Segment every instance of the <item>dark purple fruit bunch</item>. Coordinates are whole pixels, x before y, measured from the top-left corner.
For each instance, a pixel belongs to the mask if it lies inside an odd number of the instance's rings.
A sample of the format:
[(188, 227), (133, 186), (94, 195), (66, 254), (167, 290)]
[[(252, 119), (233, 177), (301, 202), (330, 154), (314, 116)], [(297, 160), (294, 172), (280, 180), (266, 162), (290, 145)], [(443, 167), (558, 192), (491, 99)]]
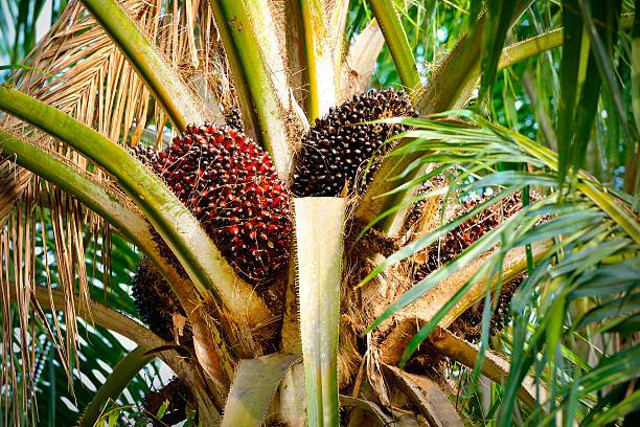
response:
[[(133, 298), (141, 318), (150, 328), (155, 333), (162, 338), (168, 341), (174, 341), (174, 328), (173, 318), (174, 314), (186, 316), (178, 299), (173, 292), (170, 286), (157, 271), (148, 259), (142, 258), (132, 281), (132, 288)], [(191, 341), (191, 336), (186, 336), (179, 339), (179, 341)]]
[(240, 131), (230, 128), (206, 124), (202, 126), (189, 125), (187, 130), (173, 140), (172, 145), (157, 154), (143, 149), (137, 149), (138, 157), (145, 163), (149, 164), (197, 218), (225, 257), (236, 269), (241, 276), (255, 284), (262, 283), (287, 261), (292, 227), (290, 215), (290, 194), (284, 183), (278, 178), (269, 154)]
[[(510, 319), (509, 306), (514, 295), (520, 285), (525, 279), (525, 275), (520, 275), (501, 286), (500, 292), (499, 296), (492, 294), (492, 311), (489, 323), (489, 335), (494, 336), (501, 332)], [(484, 299), (465, 311), (451, 324), (449, 328), (452, 332), (470, 342), (476, 342), (481, 338), (484, 307)]]
[(404, 131), (405, 127), (401, 125), (380, 124), (355, 125), (359, 123), (394, 117), (414, 117), (418, 114), (412, 107), (408, 96), (403, 92), (397, 92), (391, 89), (373, 90), (361, 95), (357, 95), (337, 108), (331, 108), (326, 116), (317, 120), (314, 126), (304, 135), (294, 174), (294, 180), (292, 191), (297, 197), (320, 196), (339, 196), (348, 183), (350, 194), (354, 188), (361, 194), (371, 180), (375, 167), (369, 167), (370, 160), (377, 155), (383, 155), (389, 152), (392, 146), (384, 143), (387, 139)]
[(131, 154), (135, 157), (141, 162), (147, 166), (152, 167), (157, 160), (158, 156), (158, 152), (155, 148), (138, 144), (131, 150)]
[[(185, 384), (177, 377), (176, 377), (165, 386), (159, 390), (148, 393), (145, 397), (143, 406), (147, 414), (152, 417), (152, 426), (170, 426), (175, 425), (187, 419), (189, 406), (193, 407), (194, 398), (192, 394)], [(160, 419), (155, 418), (163, 404), (167, 405), (162, 418)]]

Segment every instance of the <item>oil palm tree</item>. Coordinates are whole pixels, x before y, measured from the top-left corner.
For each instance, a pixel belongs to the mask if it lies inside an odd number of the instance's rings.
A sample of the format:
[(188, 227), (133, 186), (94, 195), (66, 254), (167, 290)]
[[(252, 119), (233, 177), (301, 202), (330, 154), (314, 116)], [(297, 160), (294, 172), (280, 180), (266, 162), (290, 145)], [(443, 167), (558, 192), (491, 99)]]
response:
[[(71, 0), (50, 30), (0, 90), (2, 116), (0, 179), (3, 413), (5, 424), (131, 423), (225, 425), (460, 425), (464, 423), (529, 424), (569, 423), (608, 424), (631, 416), (640, 403), (636, 382), (640, 348), (637, 344), (640, 225), (638, 218), (638, 27), (632, 2), (471, 0), (462, 2), (186, 0), (182, 1)], [(138, 373), (159, 379), (155, 358), (166, 362), (177, 379), (150, 391)], [(366, 90), (396, 85), (406, 92)]]

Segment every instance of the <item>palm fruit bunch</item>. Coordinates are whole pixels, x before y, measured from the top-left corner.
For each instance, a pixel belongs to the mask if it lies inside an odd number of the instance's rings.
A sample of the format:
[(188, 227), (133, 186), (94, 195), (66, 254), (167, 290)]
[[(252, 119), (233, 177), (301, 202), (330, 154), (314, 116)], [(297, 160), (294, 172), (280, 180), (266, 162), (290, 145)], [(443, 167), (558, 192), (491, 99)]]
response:
[[(419, 281), (443, 265), (459, 256), (464, 250), (523, 207), (519, 193), (514, 194), (493, 205), (459, 225), (426, 250), (426, 261), (419, 265), (413, 280)], [(490, 335), (494, 335), (503, 329), (505, 324), (511, 299), (518, 286), (524, 280), (524, 276), (518, 276), (507, 283), (503, 284), (498, 299), (494, 304), (490, 321)], [(467, 310), (450, 326), (450, 330), (469, 341), (474, 341), (480, 338), (484, 305), (482, 301)], [(481, 197), (477, 196), (463, 201), (456, 212), (456, 217), (460, 216), (489, 199), (489, 197)]]
[(405, 221), (403, 228), (405, 232), (425, 226), (434, 225), (435, 214), (439, 209), (440, 201), (440, 197), (435, 195), (427, 196), (427, 194), (446, 185), (446, 178), (442, 175), (435, 175), (428, 180), (420, 184), (416, 190), (415, 195), (425, 197), (415, 202), (409, 212)]
[[(489, 325), (489, 334), (492, 336), (501, 331), (509, 320), (509, 314), (508, 310), (512, 297), (519, 286), (525, 279), (525, 275), (520, 275), (501, 286), (500, 293), (495, 302), (495, 296), (492, 295), (492, 313)], [(452, 332), (470, 342), (476, 341), (480, 339), (482, 330), (482, 322), (484, 307), (484, 299), (468, 309), (463, 313), (451, 324), (449, 328)]]
[(129, 152), (141, 162), (147, 166), (152, 167), (155, 161), (157, 161), (158, 151), (152, 147), (148, 146), (144, 146), (139, 144)]
[(197, 218), (224, 256), (244, 279), (254, 284), (264, 284), (266, 280), (273, 277), (273, 272), (286, 263), (289, 252), (291, 225), (289, 191), (277, 175), (269, 154), (240, 131), (233, 128), (206, 124), (202, 126), (189, 125), (187, 130), (175, 138), (170, 146), (159, 152), (143, 148), (135, 150), (138, 158), (153, 169)]
[[(180, 379), (176, 377), (165, 386), (157, 391), (151, 392), (146, 395), (144, 401), (144, 408), (147, 414), (152, 417), (152, 426), (168, 426), (175, 425), (187, 419), (187, 410), (190, 402), (193, 402), (193, 396), (187, 387)], [(161, 419), (157, 419), (156, 415), (165, 402), (167, 403), (166, 409)]]
[[(142, 319), (149, 326), (152, 331), (165, 340), (174, 341), (174, 327), (173, 316), (177, 314), (185, 317), (184, 311), (177, 298), (171, 289), (170, 286), (156, 270), (148, 259), (143, 258), (140, 262), (136, 273), (132, 281), (132, 291), (135, 304)], [(179, 341), (190, 342), (190, 334), (184, 337)]]
[(378, 155), (384, 155), (392, 149), (392, 144), (384, 144), (387, 139), (404, 131), (405, 127), (401, 125), (384, 123), (364, 124), (359, 123), (394, 117), (416, 117), (417, 113), (412, 107), (409, 97), (403, 92), (397, 92), (391, 89), (373, 90), (355, 97), (336, 108), (331, 108), (326, 116), (316, 120), (315, 125), (302, 137), (302, 146), (294, 173), (292, 191), (297, 197), (324, 196), (340, 196), (347, 185), (350, 194), (354, 189), (361, 194), (370, 182), (375, 168), (375, 161), (370, 168), (372, 158)]
[[(422, 280), (429, 274), (456, 257), (472, 244), (512, 215), (522, 208), (520, 195), (516, 193), (500, 202), (492, 204), (489, 208), (470, 218), (443, 236), (435, 243), (426, 249), (426, 261), (419, 266), (414, 277), (416, 281)], [(488, 199), (488, 197), (475, 197), (462, 202), (459, 210), (456, 214), (457, 218)]]
[[(426, 204), (426, 199), (421, 199), (414, 203), (407, 217), (406, 226), (414, 224), (420, 220), (424, 207)], [(431, 180), (421, 183), (416, 192), (417, 195), (423, 195), (430, 191), (434, 185), (433, 185)]]

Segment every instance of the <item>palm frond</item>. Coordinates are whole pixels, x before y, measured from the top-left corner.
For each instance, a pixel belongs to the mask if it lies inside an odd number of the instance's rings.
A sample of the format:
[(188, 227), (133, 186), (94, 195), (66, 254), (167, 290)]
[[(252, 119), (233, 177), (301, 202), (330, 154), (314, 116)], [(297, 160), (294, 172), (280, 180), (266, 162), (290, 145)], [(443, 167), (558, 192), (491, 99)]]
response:
[[(101, 2), (73, 0), (21, 66), (12, 59), (7, 76), (19, 89), (1, 88), (0, 104), (25, 119), (0, 116), (0, 289), (2, 369), (0, 415), (6, 424), (73, 423), (88, 404), (92, 421), (115, 423), (123, 415), (139, 421), (133, 404), (149, 391), (148, 382), (125, 367), (125, 378), (108, 375), (130, 349), (128, 338), (137, 341), (135, 371), (151, 356), (164, 360), (188, 387), (201, 425), (219, 425), (227, 391), (231, 391), (225, 422), (301, 424), (305, 422), (335, 424), (339, 416), (353, 424), (460, 423), (462, 419), (490, 425), (577, 423), (594, 426), (614, 422), (638, 409), (640, 225), (638, 190), (638, 63), (639, 1), (553, 0), (370, 1), (268, 0), (124, 0)], [(298, 215), (297, 252), (290, 255), (289, 269), (254, 291), (242, 282), (164, 185), (117, 146), (162, 145), (191, 117), (195, 120), (230, 118), (273, 152), (281, 177), (288, 177), (303, 131), (332, 105), (372, 86), (425, 84), (411, 95), (424, 119), (396, 119), (411, 130), (388, 141), (395, 149), (382, 160), (366, 193), (349, 201), (346, 218), (336, 214), (319, 226)], [(141, 251), (155, 267), (179, 313), (173, 326), (189, 328), (189, 343), (164, 341), (138, 322), (129, 283)], [(0, 9), (15, 17), (25, 46), (34, 46), (32, 21), (44, 1), (0, 0)], [(251, 376), (274, 349), (304, 355), (304, 364), (291, 364), (298, 356), (278, 356), (269, 379), (252, 388)], [(135, 40), (171, 76), (153, 83), (154, 68), (132, 62)], [(183, 94), (202, 99), (209, 113), (193, 115), (175, 103)], [(129, 391), (105, 405), (98, 383)], [(161, 80), (182, 81), (179, 96), (163, 96)], [(187, 268), (168, 260), (154, 226)], [(113, 8), (96, 21), (81, 4)], [(326, 241), (331, 227), (333, 253), (329, 256), (313, 246)], [(0, 21), (0, 55), (11, 50), (1, 46), (12, 26)], [(164, 406), (154, 406), (147, 415), (163, 420)], [(258, 390), (255, 405), (246, 403), (246, 390)], [(114, 26), (113, 18), (132, 20), (124, 29)], [(142, 370), (156, 377), (159, 361)], [(55, 136), (45, 135), (25, 122), (36, 123)], [(165, 210), (167, 205), (180, 214), (180, 222)]]
[(273, 17), (273, 6), (268, 2), (240, 2), (224, 0), (222, 1), (209, 1), (217, 27), (224, 42), (235, 84), (242, 86), (241, 96), (243, 116), (255, 117), (252, 123), (256, 138), (271, 154), (281, 179), (287, 179), (291, 170), (294, 145), (288, 139), (295, 140), (296, 130), (300, 124), (296, 101), (289, 91), (288, 78), (289, 73), (285, 66), (281, 44), (282, 38), (270, 36), (281, 34), (282, 30), (276, 27), (277, 22)]
[(136, 69), (139, 76), (153, 94), (155, 101), (162, 106), (163, 110), (170, 118), (177, 131), (184, 131), (189, 123), (203, 123), (208, 115), (213, 114), (206, 111), (201, 99), (184, 82), (174, 68), (167, 65), (166, 59), (161, 56), (152, 44), (137, 27), (136, 23), (132, 22), (126, 12), (114, 1), (106, 1), (96, 2), (89, 0), (82, 1), (87, 8), (114, 41), (120, 50), (127, 58), (130, 65)]
[(421, 83), (413, 53), (400, 19), (397, 13), (394, 3), (383, 2), (376, 0), (370, 2), (373, 11), (385, 37), (386, 42), (392, 56), (399, 75), (404, 86), (410, 91), (418, 87)]
[(323, 0), (302, 0), (300, 4), (302, 23), (302, 32), (304, 36), (304, 44), (307, 68), (305, 71), (308, 83), (307, 114), (309, 122), (313, 123), (319, 117), (327, 114), (330, 108), (335, 106), (338, 78), (338, 66), (335, 62), (335, 58), (342, 56), (335, 54), (336, 47), (331, 44), (334, 33), (330, 26), (331, 22), (330, 11), (325, 11)]
[[(239, 425), (259, 427), (265, 423), (269, 407), (279, 384), (292, 365), (300, 359), (294, 355), (287, 355), (274, 354), (250, 360), (244, 360), (239, 363), (238, 368), (224, 411), (225, 415), (221, 424), (222, 427), (230, 427)], [(250, 407), (253, 409), (248, 411), (246, 407)]]

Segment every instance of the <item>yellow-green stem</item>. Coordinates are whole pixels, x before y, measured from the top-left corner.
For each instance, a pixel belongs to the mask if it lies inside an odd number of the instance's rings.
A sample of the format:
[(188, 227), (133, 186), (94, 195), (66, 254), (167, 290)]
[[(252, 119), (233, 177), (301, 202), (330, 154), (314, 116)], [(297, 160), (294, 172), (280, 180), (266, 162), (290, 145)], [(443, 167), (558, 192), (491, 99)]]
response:
[(388, 47), (403, 85), (410, 91), (420, 86), (421, 82), (413, 53), (399, 15), (396, 10), (393, 0), (369, 0), (372, 9), (383, 33)]
[(288, 138), (287, 130), (288, 126), (285, 114), (289, 93), (284, 80), (284, 65), (274, 36), (277, 30), (274, 26), (268, 5), (256, 0), (209, 0), (218, 29), (223, 28), (221, 34), (228, 33), (228, 39), (223, 41), (227, 50), (236, 54), (237, 61), (231, 71), (234, 73), (234, 82), (244, 79), (248, 88), (259, 126), (256, 130), (258, 139), (272, 156), (280, 177), (286, 179), (289, 175), (293, 153)]
[(110, 401), (115, 402), (124, 389), (129, 383), (138, 373), (143, 368), (155, 357), (151, 354), (147, 353), (144, 347), (139, 346), (132, 351), (119, 361), (107, 379), (98, 390), (89, 404), (84, 411), (78, 423), (79, 427), (93, 427), (100, 417), (104, 406)]
[(308, 76), (309, 90), (307, 98), (307, 113), (310, 124), (314, 122), (318, 117), (327, 113), (330, 107), (334, 106), (336, 101), (336, 79), (333, 61), (333, 52), (329, 44), (329, 29), (325, 26), (324, 2), (320, 0), (299, 0), (302, 16), (306, 65), (306, 72)]
[(298, 266), (300, 319), (301, 337), (307, 396), (307, 420), (310, 427), (323, 426), (337, 426), (339, 421), (338, 412), (337, 354), (340, 313), (340, 291), (342, 276), (342, 261), (346, 199), (319, 197), (294, 199), (296, 224), (296, 234)]

